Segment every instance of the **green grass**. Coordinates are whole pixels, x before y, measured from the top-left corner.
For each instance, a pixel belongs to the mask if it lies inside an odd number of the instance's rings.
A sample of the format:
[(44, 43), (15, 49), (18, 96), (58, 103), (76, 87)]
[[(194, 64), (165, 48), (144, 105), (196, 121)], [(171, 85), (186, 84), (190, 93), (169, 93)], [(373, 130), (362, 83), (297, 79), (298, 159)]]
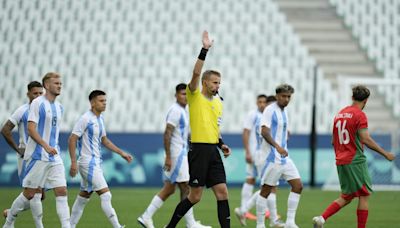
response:
[[(113, 197), (112, 202), (122, 224), (126, 224), (126, 227), (139, 227), (135, 219), (143, 212), (154, 195), (160, 189), (152, 188), (112, 188)], [(368, 222), (368, 227), (375, 228), (383, 227), (387, 228), (396, 227), (400, 227), (400, 192), (375, 192), (370, 199), (370, 208)], [(297, 213), (296, 220), (299, 227), (312, 227), (311, 222), (312, 217), (319, 214), (338, 196), (338, 192), (324, 192), (320, 190), (313, 190), (307, 189), (303, 192)], [(91, 228), (112, 227), (105, 217), (100, 207), (99, 196), (93, 195), (91, 200), (86, 207), (78, 227)], [(216, 202), (211, 190), (207, 190), (203, 195), (202, 201), (196, 206), (194, 212), (197, 220), (201, 220), (203, 224), (211, 225), (213, 227), (219, 227), (216, 208)], [(355, 201), (330, 219), (325, 227), (353, 228), (356, 227), (356, 210), (357, 202)], [(45, 227), (60, 227), (55, 208), (54, 194), (49, 190), (47, 197), (43, 203), (44, 216), (43, 221)], [(168, 200), (153, 218), (156, 228), (163, 227), (169, 220), (178, 201), (178, 193)], [(9, 208), (13, 200), (19, 193), (21, 189), (15, 188), (0, 188), (0, 208)], [(231, 188), (229, 191), (232, 220), (231, 227), (241, 227), (232, 210), (239, 205), (240, 199), (240, 188)], [(284, 219), (286, 216), (286, 204), (288, 193), (288, 189), (280, 189), (278, 192), (278, 212)], [(15, 225), (17, 227), (34, 227), (30, 211), (27, 211), (20, 214)], [(78, 190), (76, 188), (69, 188), (69, 204), (71, 208)], [(248, 227), (255, 227), (255, 222), (248, 220)], [(184, 227), (184, 221), (181, 221), (178, 227)]]

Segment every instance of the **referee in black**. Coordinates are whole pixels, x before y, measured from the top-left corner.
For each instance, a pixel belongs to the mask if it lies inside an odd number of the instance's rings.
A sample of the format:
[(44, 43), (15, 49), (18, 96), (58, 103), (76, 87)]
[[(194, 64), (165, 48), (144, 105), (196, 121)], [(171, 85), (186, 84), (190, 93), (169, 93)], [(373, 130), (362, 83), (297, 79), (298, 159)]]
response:
[(203, 46), (194, 67), (192, 78), (186, 89), (187, 99), (189, 106), (190, 123), (191, 131), (191, 147), (188, 154), (190, 179), (189, 181), (190, 191), (189, 195), (178, 204), (170, 221), (166, 228), (174, 228), (180, 220), (193, 205), (200, 201), (204, 186), (208, 188), (212, 188), (217, 200), (218, 214), (218, 218), (221, 228), (230, 228), (230, 213), (228, 199), (228, 194), (225, 171), (221, 157), (218, 148), (221, 149), (225, 157), (229, 156), (231, 152), (230, 148), (223, 142), (220, 135), (219, 126), (221, 122), (222, 112), (222, 103), (220, 97), (217, 96), (221, 80), (221, 76), (218, 71), (208, 70), (203, 73), (201, 79), (202, 87), (200, 91), (199, 86), (201, 72), (208, 50), (212, 46), (213, 41), (209, 39), (208, 32), (204, 31), (202, 37)]

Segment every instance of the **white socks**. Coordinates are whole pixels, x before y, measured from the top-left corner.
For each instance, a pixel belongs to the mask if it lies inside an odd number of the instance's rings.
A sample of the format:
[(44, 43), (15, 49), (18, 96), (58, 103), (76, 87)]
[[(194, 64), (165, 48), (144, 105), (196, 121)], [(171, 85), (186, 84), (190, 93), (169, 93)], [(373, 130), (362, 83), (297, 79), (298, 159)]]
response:
[(265, 220), (265, 212), (267, 208), (267, 199), (260, 195), (258, 195), (256, 203), (257, 219), (257, 227), (262, 226), (264, 226)]
[(119, 223), (117, 215), (114, 209), (111, 204), (111, 200), (112, 196), (110, 192), (109, 191), (100, 195), (101, 202), (101, 206), (106, 216), (107, 217), (114, 228), (120, 228), (121, 226)]
[(41, 199), (42, 195), (41, 193), (36, 193), (33, 198), (29, 201), (30, 203), (31, 212), (33, 217), (36, 228), (43, 228), (42, 220), (43, 214)]
[(83, 213), (83, 211), (86, 205), (89, 200), (89, 198), (85, 198), (78, 195), (76, 199), (72, 208), (70, 221), (71, 227), (71, 228), (75, 228), (75, 227), (79, 221)]
[(289, 193), (288, 202), (287, 217), (286, 224), (295, 224), (295, 218), (296, 212), (299, 202), (300, 198), (300, 194), (294, 193), (295, 192), (291, 192)]
[(187, 226), (185, 227), (190, 227), (194, 224), (196, 223), (195, 218), (194, 220), (193, 207), (191, 207), (184, 216)]
[(13, 202), (11, 207), (8, 211), (6, 222), (8, 224), (12, 224), (15, 220), (19, 212), (20, 212), (27, 209), (26, 207), (30, 208), (29, 207), (29, 200), (24, 196), (22, 192), (18, 195), (18, 196)]
[(275, 222), (278, 218), (277, 213), (276, 198), (276, 194), (271, 192), (268, 197), (267, 200), (267, 205), (270, 212), (270, 221), (271, 221)]
[(70, 214), (69, 209), (67, 196), (57, 196), (56, 199), (56, 210), (61, 224), (62, 228), (69, 228), (70, 226)]
[[(242, 187), (241, 196), (241, 211), (244, 211), (246, 206), (245, 206), (252, 196), (253, 193), (254, 185), (249, 184), (245, 182)], [(247, 208), (246, 213), (248, 210)]]
[(151, 219), (155, 212), (163, 205), (164, 201), (157, 195), (155, 195), (152, 200), (151, 202), (145, 211), (142, 216), (145, 220)]

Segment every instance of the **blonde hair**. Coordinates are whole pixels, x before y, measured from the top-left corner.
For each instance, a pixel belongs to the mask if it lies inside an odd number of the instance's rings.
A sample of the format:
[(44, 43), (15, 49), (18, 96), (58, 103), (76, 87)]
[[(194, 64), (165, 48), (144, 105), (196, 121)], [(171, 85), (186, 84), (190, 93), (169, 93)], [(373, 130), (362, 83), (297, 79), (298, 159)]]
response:
[(55, 72), (49, 72), (47, 73), (46, 73), (42, 79), (42, 85), (46, 88), (45, 84), (49, 79), (54, 78), (59, 78), (61, 77), (60, 74), (59, 74)]

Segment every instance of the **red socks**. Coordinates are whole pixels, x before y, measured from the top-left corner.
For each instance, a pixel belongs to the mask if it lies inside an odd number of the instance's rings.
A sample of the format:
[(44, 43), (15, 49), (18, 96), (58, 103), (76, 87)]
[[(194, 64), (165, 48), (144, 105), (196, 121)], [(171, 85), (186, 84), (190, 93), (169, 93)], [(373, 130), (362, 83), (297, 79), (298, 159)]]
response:
[(365, 228), (366, 226), (367, 221), (368, 217), (368, 210), (357, 210), (357, 216), (358, 224), (358, 228)]
[(334, 201), (334, 202), (331, 203), (326, 209), (322, 215), (322, 217), (326, 220), (331, 216), (337, 212), (341, 209), (340, 205)]

